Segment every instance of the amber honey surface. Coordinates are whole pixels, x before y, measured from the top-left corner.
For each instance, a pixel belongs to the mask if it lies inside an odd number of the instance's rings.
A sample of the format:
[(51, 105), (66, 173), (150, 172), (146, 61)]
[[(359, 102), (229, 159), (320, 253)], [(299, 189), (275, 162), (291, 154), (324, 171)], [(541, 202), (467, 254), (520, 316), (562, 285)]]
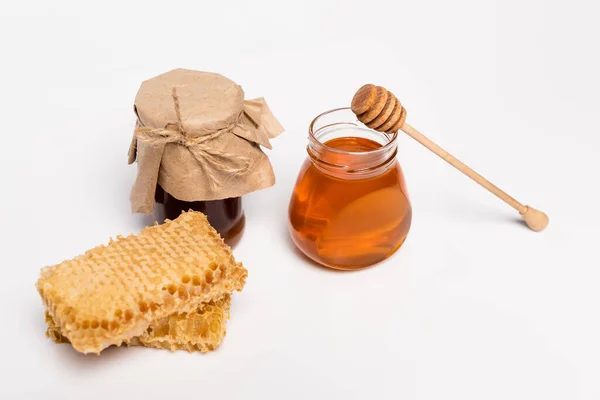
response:
[[(289, 210), (290, 228), (292, 239), (305, 255), (317, 262), (337, 269), (355, 269), (367, 267), (389, 257), (403, 244), (410, 227), (412, 214), (402, 171), (397, 160), (378, 175), (364, 179), (345, 179), (333, 176), (318, 169), (309, 157), (302, 167), (291, 200)], [(343, 137), (330, 140), (325, 143), (327, 147), (350, 152), (366, 152), (380, 148), (380, 144), (369, 139), (357, 137)], [(351, 154), (340, 153), (337, 157), (340, 164), (352, 165)]]

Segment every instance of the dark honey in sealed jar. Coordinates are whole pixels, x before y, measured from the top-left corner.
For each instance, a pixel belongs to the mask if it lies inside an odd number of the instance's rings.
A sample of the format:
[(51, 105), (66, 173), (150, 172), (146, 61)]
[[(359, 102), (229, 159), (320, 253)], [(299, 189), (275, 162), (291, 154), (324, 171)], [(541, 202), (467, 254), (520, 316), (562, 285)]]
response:
[(295, 244), (306, 256), (323, 265), (338, 269), (358, 269), (370, 266), (387, 258), (400, 248), (407, 236), (411, 225), (412, 211), (406, 188), (404, 177), (399, 163), (396, 159), (397, 146), (395, 137), (371, 130), (360, 124), (349, 110), (341, 109), (322, 114), (311, 124), (308, 151), (309, 156), (301, 168), (289, 207), (289, 224), (291, 236)]
[(209, 222), (230, 246), (236, 245), (241, 238), (245, 224), (245, 217), (242, 205), (242, 197), (237, 197), (224, 199), (205, 201), (196, 201), (190, 202), (177, 199), (165, 191), (157, 184), (155, 199), (157, 204), (154, 211), (157, 220), (161, 222), (167, 219), (173, 220), (179, 216), (182, 212), (190, 210), (199, 211), (205, 214)]
[(184, 69), (176, 69), (143, 82), (136, 96), (134, 109), (137, 119), (129, 154), (129, 163), (138, 162), (137, 176), (131, 194), (131, 208), (134, 213), (152, 214), (157, 222), (177, 218), (182, 211), (195, 210), (206, 214), (209, 222), (229, 244), (236, 244), (244, 230), (245, 219), (241, 196), (271, 186), (276, 182), (270, 161), (261, 148), (271, 148), (270, 139), (282, 133), (283, 129), (271, 112), (264, 98), (245, 100), (242, 88), (230, 80), (218, 74)]

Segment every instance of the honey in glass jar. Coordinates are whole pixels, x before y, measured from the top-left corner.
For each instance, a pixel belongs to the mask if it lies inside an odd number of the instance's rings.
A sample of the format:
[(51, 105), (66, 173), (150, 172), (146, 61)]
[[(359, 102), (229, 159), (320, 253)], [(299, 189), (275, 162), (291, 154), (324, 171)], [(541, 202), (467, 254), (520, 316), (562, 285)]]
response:
[(303, 253), (316, 262), (331, 268), (348, 270), (365, 268), (385, 259), (398, 250), (405, 240), (410, 227), (412, 214), (404, 177), (399, 163), (396, 158), (397, 149), (396, 134), (390, 135), (372, 130), (360, 123), (350, 109), (344, 108), (323, 113), (312, 122), (309, 129), (308, 157), (301, 168), (289, 206), (289, 226), (292, 239)]
[(274, 116), (263, 98), (245, 100), (243, 88), (220, 74), (183, 69), (175, 69), (143, 82), (135, 98), (134, 109), (137, 120), (129, 152), (129, 163), (138, 162), (137, 176), (130, 195), (132, 213), (153, 214), (149, 220), (162, 223), (165, 219), (175, 219), (184, 211), (193, 210), (205, 213), (209, 222), (230, 246), (236, 244), (244, 229), (245, 220), (241, 197), (248, 193), (275, 185), (275, 176), (268, 158), (262, 149), (271, 149), (270, 140), (283, 132), (283, 128)]

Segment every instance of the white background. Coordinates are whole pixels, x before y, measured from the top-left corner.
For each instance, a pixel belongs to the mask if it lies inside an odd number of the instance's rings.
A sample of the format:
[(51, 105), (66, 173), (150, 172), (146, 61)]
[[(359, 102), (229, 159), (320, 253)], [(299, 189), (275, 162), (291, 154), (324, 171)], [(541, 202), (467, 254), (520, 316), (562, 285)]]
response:
[[(0, 342), (0, 398), (91, 399), (121, 398), (286, 399), (600, 399), (600, 263), (598, 254), (599, 224), (600, 9), (597, 1), (482, 0), (358, 1), (196, 1), (178, 1), (110, 2), (64, 1), (8, 2), (0, 7), (1, 223)], [(132, 102), (141, 81), (176, 67), (219, 72), (243, 85), (247, 98), (264, 96), (288, 132), (275, 140), (269, 154), (277, 176), (276, 187), (246, 196), (247, 230), (234, 255), (250, 270), (247, 287), (235, 297), (227, 337), (219, 351), (204, 355), (136, 348), (109, 349), (99, 357), (79, 355), (67, 345), (56, 345), (44, 336), (43, 307), (34, 286), (40, 268), (74, 256), (113, 237), (139, 231), (145, 219), (130, 215), (128, 197), (136, 169), (125, 161), (134, 123)], [(518, 214), (405, 136), (400, 139), (400, 156), (414, 208), (413, 226), (405, 245), (394, 257), (372, 269), (354, 273), (338, 273), (313, 266), (296, 253), (287, 235), (287, 204), (305, 149), (308, 123), (319, 112), (348, 104), (356, 88), (369, 81), (394, 91), (409, 111), (407, 121), (521, 201), (547, 212), (552, 222), (544, 233), (533, 233), (518, 222)]]

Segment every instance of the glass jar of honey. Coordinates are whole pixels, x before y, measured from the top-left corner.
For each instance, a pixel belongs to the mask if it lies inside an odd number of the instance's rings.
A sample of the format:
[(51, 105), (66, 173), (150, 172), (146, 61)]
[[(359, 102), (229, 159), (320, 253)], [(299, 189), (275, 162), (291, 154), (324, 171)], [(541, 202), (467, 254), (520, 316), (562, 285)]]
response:
[(143, 82), (136, 96), (133, 109), (136, 117), (136, 124), (128, 155), (128, 164), (137, 163), (137, 174), (130, 196), (132, 213), (152, 214), (148, 222), (162, 222), (175, 219), (184, 211), (193, 210), (206, 214), (209, 222), (231, 247), (240, 240), (244, 229), (245, 219), (241, 196), (275, 185), (275, 175), (263, 148), (271, 149), (271, 140), (283, 132), (283, 128), (272, 113), (264, 98), (246, 99), (242, 87), (220, 74), (184, 69), (175, 69)]
[(349, 270), (364, 268), (384, 260), (398, 250), (405, 240), (411, 224), (412, 213), (403, 173), (396, 157), (397, 149), (396, 134), (390, 135), (372, 130), (359, 122), (348, 107), (323, 113), (313, 120), (309, 128), (308, 157), (301, 168), (289, 206), (289, 225), (291, 236), (297, 247), (307, 256), (318, 263), (331, 268)]

